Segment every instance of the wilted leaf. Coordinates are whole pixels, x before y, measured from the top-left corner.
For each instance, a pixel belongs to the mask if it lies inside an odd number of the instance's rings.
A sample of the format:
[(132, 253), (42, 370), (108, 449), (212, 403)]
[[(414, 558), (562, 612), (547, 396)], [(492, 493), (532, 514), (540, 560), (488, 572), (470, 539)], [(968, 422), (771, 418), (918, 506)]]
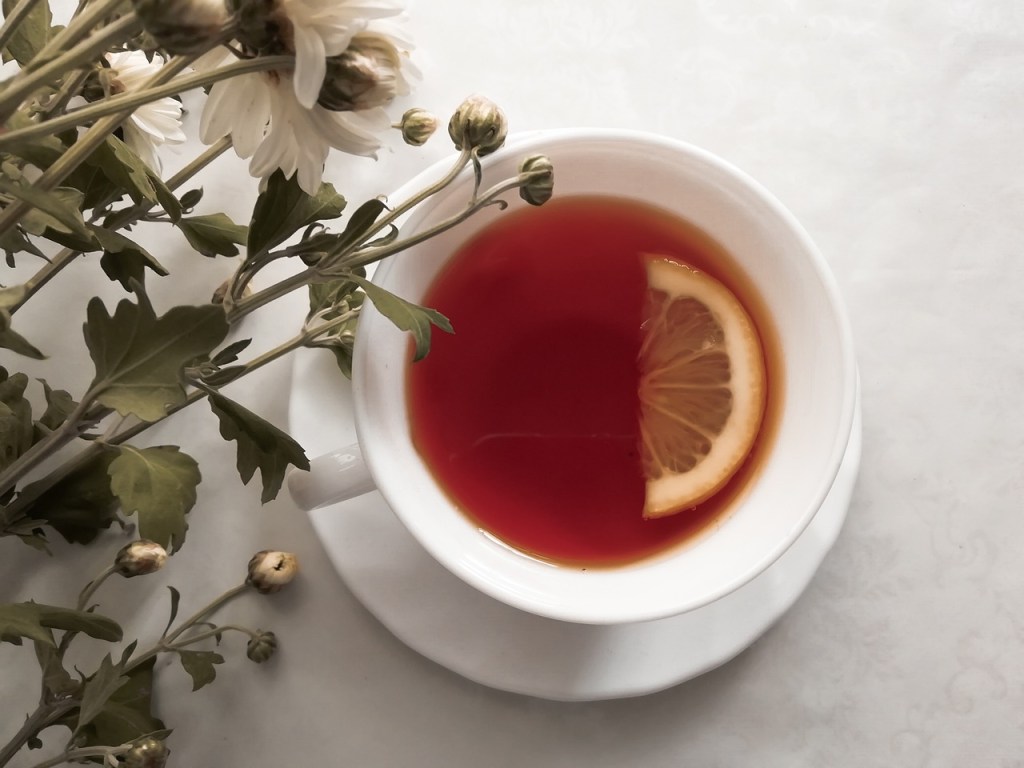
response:
[(89, 302), (84, 330), (86, 342), (96, 369), (96, 376), (90, 388), (95, 392), (100, 403), (125, 415), (132, 413), (146, 421), (155, 421), (166, 415), (168, 406), (182, 403), (186, 395), (179, 379), (182, 367), (198, 357), (209, 354), (226, 336), (228, 328), (222, 308), (212, 305), (197, 307), (177, 306), (161, 317), (156, 316), (147, 298), (140, 294), (137, 305), (126, 299), (119, 302), (113, 316), (109, 316), (101, 300), (96, 297)]
[(27, 513), (30, 518), (46, 523), (60, 534), (68, 542), (86, 544), (95, 539), (100, 530), (108, 528), (115, 519), (118, 505), (117, 497), (112, 493), (107, 468), (117, 453), (111, 449), (102, 449), (76, 470), (72, 472), (49, 488), (44, 489), (43, 480), (30, 484), (21, 490), (19, 498), (23, 496), (30, 500)]
[(323, 183), (315, 196), (309, 196), (298, 185), (297, 174), (287, 179), (281, 171), (275, 171), (268, 181), (267, 187), (257, 200), (249, 228), (247, 247), (250, 254), (271, 249), (283, 242), (300, 230), (316, 222), (339, 217), (346, 204), (343, 196), (339, 194), (331, 184)]
[(44, 254), (31, 242), (20, 228), (16, 226), (9, 228), (0, 235), (0, 250), (4, 251), (6, 264), (13, 268), (16, 263), (15, 257), (18, 253), (27, 252), (41, 258), (45, 258)]
[(193, 680), (193, 692), (214, 681), (217, 672), (214, 665), (223, 663), (224, 659), (220, 654), (210, 651), (179, 650), (178, 653), (183, 667)]
[(6, 371), (0, 368), (0, 469), (5, 469), (32, 446), (33, 436), (31, 406), (28, 400), (23, 396), (28, 382), (27, 375), (20, 373), (8, 376)]
[(251, 343), (253, 339), (242, 339), (227, 345), (216, 353), (211, 359), (212, 363), (218, 366), (226, 365), (235, 362), (238, 358), (238, 354), (246, 349)]
[(184, 541), (187, 528), (186, 516), (196, 502), (196, 487), (202, 478), (196, 461), (175, 446), (163, 446), (138, 449), (128, 446), (121, 446), (119, 456), (112, 461), (108, 469), (111, 490), (120, 499), (125, 515), (137, 513), (140, 537), (154, 541), (171, 550), (179, 549)]
[(76, 408), (77, 404), (69, 393), (64, 390), (53, 390), (45, 380), (40, 380), (43, 386), (47, 405), (45, 412), (38, 421), (49, 430), (57, 429)]
[(20, 646), (22, 637), (51, 646), (55, 645), (52, 634), (49, 630), (55, 629), (82, 633), (99, 640), (110, 642), (118, 642), (122, 636), (122, 631), (119, 625), (111, 619), (96, 613), (30, 602), (0, 604), (0, 639)]
[(279, 491), (288, 467), (292, 465), (305, 470), (309, 470), (309, 462), (301, 446), (287, 434), (255, 414), (220, 394), (211, 392), (209, 396), (210, 406), (219, 419), (221, 435), (226, 439), (237, 441), (237, 468), (243, 483), (248, 483), (259, 468), (263, 487), (261, 499), (265, 503), (275, 498)]
[(121, 663), (114, 665), (108, 653), (102, 660), (96, 672), (87, 679), (83, 687), (77, 723), (74, 730), (79, 731), (95, 719), (103, 710), (111, 698), (123, 687), (131, 681), (124, 673), (124, 667)]
[(432, 326), (436, 326), (445, 332), (452, 333), (453, 329), (447, 318), (435, 310), (423, 307), (404, 300), (364, 278), (354, 275), (350, 278), (358, 283), (378, 310), (400, 329), (413, 333), (415, 348), (414, 360), (420, 360), (429, 352)]
[(176, 223), (194, 249), (206, 256), (236, 256), (239, 252), (236, 245), (246, 243), (247, 227), (235, 224), (226, 214), (218, 213), (208, 215), (183, 217)]
[[(23, 66), (27, 66), (50, 39), (52, 19), (49, 2), (36, 2), (33, 8), (16, 28), (3, 52), (3, 61), (15, 60)], [(8, 17), (19, 3), (15, 0), (4, 0), (2, 5), (4, 18)]]
[(56, 650), (56, 643), (52, 640), (52, 634), (49, 642), (34, 641), (35, 650), (41, 673), (43, 686), (50, 695), (57, 696), (72, 692), (77, 688), (77, 684), (63, 666)]

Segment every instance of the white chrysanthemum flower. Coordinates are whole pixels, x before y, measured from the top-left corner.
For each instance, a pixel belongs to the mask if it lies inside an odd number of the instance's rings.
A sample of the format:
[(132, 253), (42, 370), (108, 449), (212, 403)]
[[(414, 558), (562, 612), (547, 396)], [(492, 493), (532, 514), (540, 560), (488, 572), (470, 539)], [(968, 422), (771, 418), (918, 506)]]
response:
[(294, 88), (298, 103), (311, 109), (316, 102), (326, 73), (326, 59), (344, 52), (356, 34), (365, 30), (372, 21), (397, 15), (401, 10), (388, 0), (276, 0), (276, 8), (272, 16), (286, 22), (285, 27), (290, 26), (291, 42), (296, 59), (293, 77)]
[[(177, 100), (167, 97), (143, 105), (137, 108), (129, 119), (122, 124), (125, 143), (150, 167), (159, 172), (161, 165), (157, 149), (162, 144), (179, 144), (186, 140), (181, 121), (182, 107)], [(107, 53), (107, 60), (115, 74), (112, 84), (116, 91), (125, 92), (140, 90), (151, 77), (159, 71), (161, 65), (155, 60), (150, 62), (143, 51)]]
[[(388, 130), (392, 124), (382, 105), (409, 92), (409, 79), (419, 74), (408, 60), (409, 42), (394, 24), (373, 20), (357, 23), (346, 16), (346, 31), (328, 34), (326, 25), (307, 27), (319, 31), (315, 38), (332, 42), (322, 50), (334, 52), (336, 40), (344, 39), (346, 47), (332, 55), (329, 84), (323, 82), (329, 66), (322, 53), (315, 77), (310, 74), (310, 62), (301, 74), (300, 34), (296, 33), (296, 70), (249, 73), (213, 84), (200, 123), (200, 139), (208, 144), (230, 134), (236, 154), (250, 161), (250, 174), (265, 179), (279, 169), (288, 177), (296, 174), (301, 189), (314, 196), (321, 183), (324, 164), (331, 149), (361, 156), (374, 156), (381, 145), (378, 134)], [(288, 13), (299, 7), (304, 14), (313, 6), (324, 11), (318, 19), (344, 17), (344, 13), (371, 8), (383, 12), (383, 4), (352, 5), (341, 2), (330, 5), (320, 0), (278, 0), (278, 9)], [(227, 63), (230, 59), (205, 57), (200, 66), (205, 69)]]

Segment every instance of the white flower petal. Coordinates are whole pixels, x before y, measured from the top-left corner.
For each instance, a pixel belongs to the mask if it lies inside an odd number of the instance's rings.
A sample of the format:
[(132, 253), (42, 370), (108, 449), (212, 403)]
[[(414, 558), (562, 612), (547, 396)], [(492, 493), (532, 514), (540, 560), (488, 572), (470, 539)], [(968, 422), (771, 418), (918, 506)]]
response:
[(295, 92), (300, 104), (306, 108), (312, 108), (317, 101), (326, 72), (326, 54), (323, 41), (314, 31), (299, 25), (294, 25), (295, 50), (295, 68), (293, 78)]

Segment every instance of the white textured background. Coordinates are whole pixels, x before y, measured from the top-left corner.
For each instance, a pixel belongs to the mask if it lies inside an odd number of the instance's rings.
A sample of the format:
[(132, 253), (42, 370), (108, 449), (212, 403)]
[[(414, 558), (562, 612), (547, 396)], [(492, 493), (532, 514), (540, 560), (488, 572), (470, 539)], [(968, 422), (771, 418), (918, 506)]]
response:
[[(167, 583), (185, 592), (183, 610), (240, 579), (250, 553), (265, 546), (294, 550), (304, 562), (303, 580), (274, 598), (240, 600), (228, 614), (278, 632), (283, 651), (259, 669), (229, 649), (216, 683), (193, 695), (180, 668), (161, 670), (158, 711), (172, 727), (175, 766), (592, 766), (799, 766), (1024, 767), (1024, 399), (1024, 5), (1017, 0), (860, 1), (840, 0), (691, 1), (431, 0), (409, 9), (424, 82), (408, 102), (446, 115), (470, 92), (483, 92), (504, 106), (515, 130), (582, 125), (647, 129), (688, 140), (723, 156), (758, 178), (800, 218), (830, 262), (849, 305), (862, 373), (866, 440), (861, 475), (844, 532), (812, 585), (792, 610), (753, 647), (725, 667), (669, 691), (635, 700), (566, 705), (503, 694), (462, 680), (403, 647), (358, 605), (331, 568), (304, 515), (283, 499), (260, 509), (257, 490), (238, 486), (232, 447), (220, 441), (208, 412), (187, 412), (153, 439), (181, 444), (200, 460), (205, 472), (185, 549), (149, 583), (120, 583), (101, 594), (105, 611), (129, 619), (127, 632), (149, 636), (164, 626)], [(64, 549), (52, 563), (6, 539), (0, 542), (0, 600), (72, 601), (83, 581), (108, 560), (106, 548)], [(338, 158), (326, 177), (352, 200), (388, 191), (449, 149), (440, 135), (421, 150), (398, 148), (375, 163)], [(156, 292), (158, 304), (203, 300), (232, 267), (227, 261), (196, 263), (175, 240), (153, 243), (153, 253), (170, 266), (188, 263), (184, 280)], [(0, 741), (16, 729), (36, 678), (29, 648), (0, 647)], [(203, 177), (209, 210), (222, 209), (245, 221), (254, 195), (241, 163), (225, 157)], [(252, 409), (283, 425), (288, 397), (288, 366), (282, 362), (231, 391)], [(34, 303), (18, 316), (27, 335), (51, 353), (81, 349), (78, 325)], [(269, 346), (302, 312), (296, 297), (245, 328)], [(76, 309), (89, 297), (83, 282), (95, 264), (56, 280), (50, 295)], [(83, 366), (61, 372), (70, 389), (89, 375)]]

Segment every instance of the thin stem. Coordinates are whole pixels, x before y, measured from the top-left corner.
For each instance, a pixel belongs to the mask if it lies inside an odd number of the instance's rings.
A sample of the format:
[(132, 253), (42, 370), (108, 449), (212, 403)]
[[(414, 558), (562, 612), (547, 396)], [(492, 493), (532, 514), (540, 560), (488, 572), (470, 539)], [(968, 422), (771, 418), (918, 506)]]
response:
[(235, 625), (221, 625), (211, 629), (188, 637), (176, 643), (169, 643), (166, 641), (160, 643), (161, 650), (168, 651), (173, 651), (178, 650), (210, 638), (215, 638), (227, 631), (236, 631), (248, 635), (251, 639), (259, 636), (256, 632), (247, 628)]
[[(82, 761), (87, 758), (117, 756), (127, 753), (132, 747), (131, 743), (115, 747), (85, 747), (67, 750), (61, 754), (36, 764), (33, 768), (48, 768), (69, 763)], [(107, 764), (106, 759), (102, 763)]]
[(34, 445), (6, 468), (0, 475), (0, 498), (12, 489), (23, 476), (51, 454), (76, 437), (81, 428), (79, 422), (87, 411), (94, 396), (90, 391), (83, 400), (60, 426)]
[(27, 17), (38, 3), (40, 0), (20, 0), (11, 13), (6, 17), (0, 30), (0, 49), (5, 48), (18, 29), (23, 20)]
[(20, 729), (0, 751), (0, 768), (8, 764), (15, 755), (33, 736), (59, 718), (68, 711), (77, 706), (77, 702), (69, 700), (51, 704), (40, 704), (33, 713), (28, 716)]
[(123, 0), (92, 0), (92, 2), (79, 4), (79, 8), (71, 22), (44, 46), (34, 57), (34, 61), (45, 62), (58, 52), (74, 45), (84, 37), (88, 35), (99, 22), (117, 10)]
[(195, 613), (181, 624), (173, 631), (161, 638), (160, 642), (130, 662), (125, 668), (125, 674), (159, 653), (163, 649), (171, 645), (187, 630), (235, 597), (250, 589), (248, 584), (243, 583), (225, 592)]
[(206, 72), (196, 72), (160, 86), (132, 91), (98, 101), (88, 106), (71, 111), (60, 117), (7, 132), (0, 137), (0, 149), (20, 141), (42, 135), (52, 135), (64, 129), (77, 126), (128, 109), (132, 110), (147, 103), (244, 74), (294, 66), (294, 56), (278, 55), (239, 60), (223, 67)]
[[(103, 53), (116, 41), (130, 37), (137, 29), (141, 29), (141, 23), (134, 13), (129, 13), (104, 28), (96, 34), (84, 40), (60, 56), (35, 69), (25, 71), (23, 76), (15, 79), (5, 91), (0, 99), (0, 112), (5, 120), (16, 111), (25, 97), (34, 91)], [(51, 136), (55, 131), (47, 131)]]
[(117, 567), (112, 564), (106, 568), (95, 578), (87, 584), (80, 594), (77, 603), (77, 610), (81, 611), (86, 610), (89, 600), (95, 593), (107, 578), (117, 572)]
[[(49, 191), (55, 188), (87, 158), (131, 114), (131, 110), (126, 110), (98, 121), (70, 148), (56, 161), (34, 182), (34, 186), (41, 191)], [(194, 60), (195, 56), (181, 56), (174, 59), (163, 67), (147, 82), (146, 87), (159, 86), (170, 79)], [(19, 200), (7, 206), (0, 214), (0, 237), (19, 221), (22, 216), (32, 208), (31, 204)]]

